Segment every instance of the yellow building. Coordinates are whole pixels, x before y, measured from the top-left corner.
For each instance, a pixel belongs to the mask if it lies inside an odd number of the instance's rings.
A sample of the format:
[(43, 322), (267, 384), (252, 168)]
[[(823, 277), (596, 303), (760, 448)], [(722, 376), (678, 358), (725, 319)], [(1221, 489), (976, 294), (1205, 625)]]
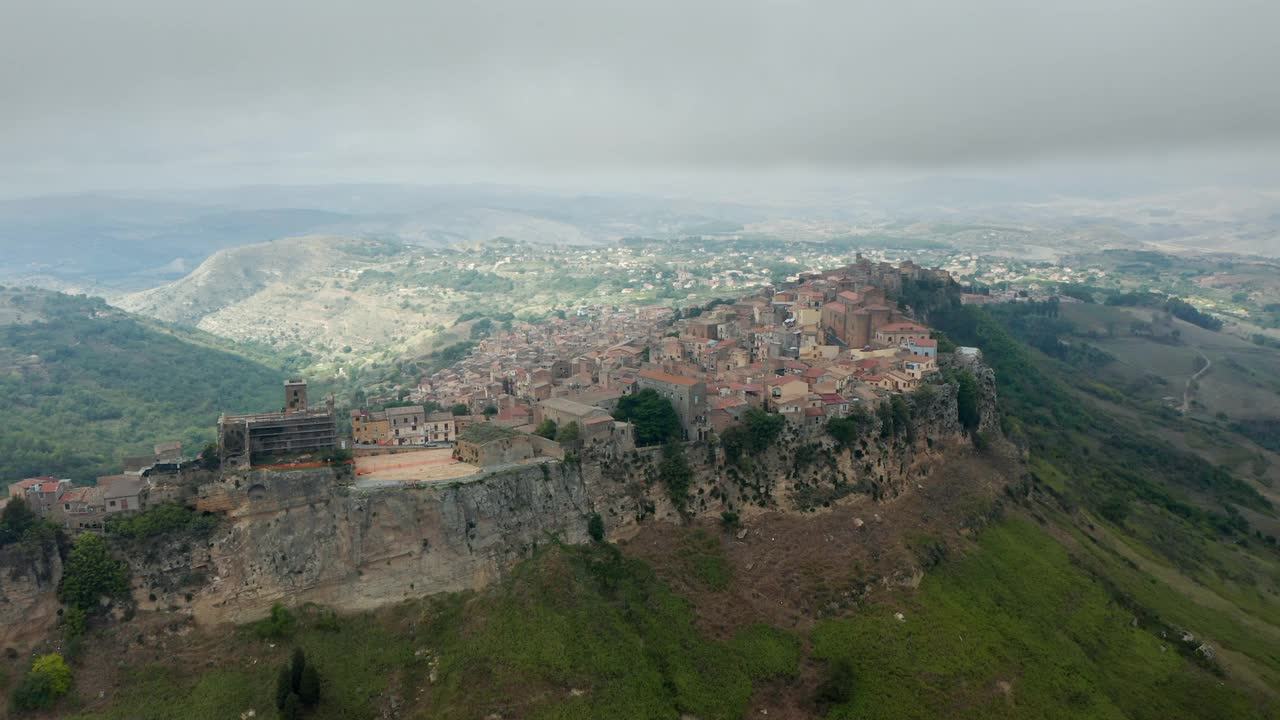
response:
[(380, 444), (388, 444), (392, 441), (390, 422), (383, 413), (373, 413), (363, 410), (357, 410), (352, 412), (351, 420), (353, 441), (357, 444), (373, 445)]

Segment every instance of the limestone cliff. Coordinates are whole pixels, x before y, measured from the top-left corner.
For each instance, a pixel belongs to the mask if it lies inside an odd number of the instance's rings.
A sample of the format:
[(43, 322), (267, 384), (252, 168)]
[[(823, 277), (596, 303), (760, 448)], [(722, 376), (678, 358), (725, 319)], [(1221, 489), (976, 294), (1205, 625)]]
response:
[(60, 606), (56, 598), (56, 589), (62, 575), (62, 556), (56, 540), (51, 536), (43, 541), (32, 542), (22, 541), (0, 549), (0, 645), (6, 648), (25, 649), (44, 638), (57, 623)]
[[(261, 616), (276, 601), (292, 604), (314, 602), (349, 610), (368, 608), (412, 596), (482, 587), (540, 544), (559, 538), (566, 542), (584, 542), (592, 503), (577, 468), (537, 465), (490, 475), (469, 483), (357, 491), (332, 471), (256, 471), (225, 476), (220, 482), (202, 487), (198, 507), (225, 510), (229, 521), (203, 546), (192, 551), (187, 564), (136, 566), (138, 602), (189, 607), (200, 622), (241, 621)], [(204, 582), (188, 604), (182, 584), (172, 580), (178, 574), (203, 576)]]

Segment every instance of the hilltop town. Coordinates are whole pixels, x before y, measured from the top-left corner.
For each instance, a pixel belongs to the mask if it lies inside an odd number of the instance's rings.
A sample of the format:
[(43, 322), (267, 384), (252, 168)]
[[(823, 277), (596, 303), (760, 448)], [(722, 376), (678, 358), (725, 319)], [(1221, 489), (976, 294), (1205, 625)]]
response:
[[(720, 301), (682, 311), (664, 307), (584, 307), (541, 324), (522, 324), (481, 339), (463, 360), (423, 378), (396, 403), (349, 410), (350, 434), (343, 433), (332, 398), (313, 406), (305, 379), (286, 380), (279, 411), (223, 415), (218, 422), (218, 446), (184, 461), (181, 443), (157, 445), (153, 456), (128, 458), (122, 471), (86, 488), (52, 477), (31, 478), (10, 484), (9, 497), (24, 496), (35, 511), (69, 529), (100, 529), (110, 515), (135, 511), (178, 496), (171, 479), (185, 468), (220, 468), (303, 467), (335, 462), (354, 463), (356, 480), (367, 485), (460, 479), (489, 469), (595, 453), (616, 456), (663, 439), (702, 441), (723, 434), (753, 410), (779, 416), (793, 427), (817, 427), (858, 412), (871, 412), (893, 396), (914, 391), (939, 371), (939, 339), (899, 301), (905, 282), (940, 287), (952, 280), (946, 270), (873, 262), (859, 255), (852, 265), (808, 274), (735, 301)], [(669, 404), (679, 428), (660, 438), (634, 424), (643, 397)], [(978, 361), (977, 349), (946, 347), (958, 364)]]

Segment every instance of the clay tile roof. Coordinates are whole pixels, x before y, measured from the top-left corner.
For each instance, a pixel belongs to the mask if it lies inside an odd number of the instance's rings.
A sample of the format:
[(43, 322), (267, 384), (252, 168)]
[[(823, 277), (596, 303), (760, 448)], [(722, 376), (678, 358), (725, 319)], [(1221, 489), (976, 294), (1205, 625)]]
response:
[(880, 328), (879, 332), (927, 332), (928, 328), (912, 323), (891, 323)]
[(95, 498), (97, 488), (89, 487), (78, 487), (67, 491), (62, 494), (60, 501), (65, 502), (92, 502)]
[(695, 379), (691, 378), (658, 371), (645, 370), (638, 373), (639, 376), (649, 379), (662, 382), (684, 386), (693, 386), (699, 382)]
[(792, 383), (802, 383), (803, 381), (796, 377), (787, 375), (789, 376), (779, 376), (771, 378), (765, 381), (765, 384), (771, 386), (779, 386)]

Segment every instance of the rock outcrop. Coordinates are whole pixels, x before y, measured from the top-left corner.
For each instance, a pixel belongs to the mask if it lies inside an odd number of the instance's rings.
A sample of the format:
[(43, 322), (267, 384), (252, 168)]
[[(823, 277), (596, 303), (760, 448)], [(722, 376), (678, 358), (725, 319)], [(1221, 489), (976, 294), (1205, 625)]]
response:
[(62, 575), (62, 558), (57, 543), (51, 540), (43, 543), (19, 542), (0, 549), (0, 646), (22, 651), (44, 638), (57, 623), (60, 606), (56, 598), (56, 589)]

